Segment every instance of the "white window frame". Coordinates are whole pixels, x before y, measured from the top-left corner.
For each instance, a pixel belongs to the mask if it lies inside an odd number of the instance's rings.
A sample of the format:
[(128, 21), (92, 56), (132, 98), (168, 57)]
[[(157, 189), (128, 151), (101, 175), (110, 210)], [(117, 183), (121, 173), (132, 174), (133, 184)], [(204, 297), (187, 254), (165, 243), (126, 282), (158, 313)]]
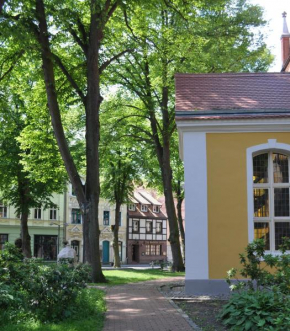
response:
[[(262, 217), (258, 218), (254, 218), (254, 202), (253, 191), (254, 187), (253, 180), (253, 157), (265, 153), (279, 153), (287, 155), (290, 157), (290, 145), (282, 143), (277, 143), (276, 139), (269, 139), (267, 143), (259, 145), (253, 146), (247, 149), (247, 189), (248, 211), (248, 241), (251, 242), (254, 240), (254, 221), (268, 222), (270, 223), (270, 249), (269, 253), (279, 254), (279, 251), (275, 251), (275, 235), (274, 230), (275, 224), (274, 217), (272, 217), (272, 213), (274, 216), (274, 211), (273, 207), (274, 201), (270, 191), (269, 193), (269, 201), (270, 217), (266, 219)], [(281, 221), (289, 221), (290, 217), (275, 217), (276, 220)], [(272, 178), (269, 178), (269, 183), (265, 184), (260, 184), (260, 186), (265, 186), (274, 188), (271, 185)], [(272, 174), (273, 169), (271, 164), (271, 168), (268, 169), (268, 173)], [(273, 189), (268, 189), (271, 191)], [(270, 164), (273, 162), (269, 162)], [(290, 171), (289, 174), (290, 177)]]
[(52, 220), (57, 220), (57, 209), (55, 208), (50, 208), (49, 213), (49, 219)]
[(130, 212), (131, 211), (135, 211), (136, 209), (136, 208), (135, 204), (129, 204), (128, 208)]
[(158, 213), (160, 212), (160, 207), (156, 205), (153, 205), (153, 212)]
[(41, 208), (34, 208), (34, 219), (43, 219), (41, 218), (42, 216), (42, 212)]
[(141, 204), (141, 211), (143, 212), (147, 212), (148, 210), (147, 205)]
[(2, 210), (3, 216), (0, 218), (7, 218), (8, 216), (7, 217), (8, 213), (8, 209), (4, 202), (2, 201), (0, 201), (0, 208), (2, 208)]

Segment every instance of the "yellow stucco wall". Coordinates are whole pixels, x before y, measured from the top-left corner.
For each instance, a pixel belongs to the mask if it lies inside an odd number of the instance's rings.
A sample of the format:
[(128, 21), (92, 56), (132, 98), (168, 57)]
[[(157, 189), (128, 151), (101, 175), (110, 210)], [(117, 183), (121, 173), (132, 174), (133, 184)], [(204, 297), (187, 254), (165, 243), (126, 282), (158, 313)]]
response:
[(226, 275), (226, 271), (233, 267), (239, 268), (239, 253), (243, 252), (248, 242), (247, 188), (246, 151), (248, 147), (267, 143), (269, 139), (277, 139), (277, 142), (282, 143), (290, 144), (290, 133), (207, 133), (207, 150), (208, 204), (208, 232), (209, 254), (209, 279), (223, 279)]

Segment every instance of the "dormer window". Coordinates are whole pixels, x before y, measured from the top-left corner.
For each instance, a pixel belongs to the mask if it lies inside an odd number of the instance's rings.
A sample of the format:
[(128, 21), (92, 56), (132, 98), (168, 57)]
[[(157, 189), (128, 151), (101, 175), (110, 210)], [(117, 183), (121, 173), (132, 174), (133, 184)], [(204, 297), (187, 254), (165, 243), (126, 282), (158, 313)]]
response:
[(159, 206), (153, 205), (153, 212), (155, 213), (159, 213), (160, 211)]
[(136, 204), (129, 204), (129, 211), (135, 211), (136, 210), (135, 205)]
[(141, 203), (141, 211), (143, 212), (147, 212), (147, 206), (146, 205), (142, 205)]

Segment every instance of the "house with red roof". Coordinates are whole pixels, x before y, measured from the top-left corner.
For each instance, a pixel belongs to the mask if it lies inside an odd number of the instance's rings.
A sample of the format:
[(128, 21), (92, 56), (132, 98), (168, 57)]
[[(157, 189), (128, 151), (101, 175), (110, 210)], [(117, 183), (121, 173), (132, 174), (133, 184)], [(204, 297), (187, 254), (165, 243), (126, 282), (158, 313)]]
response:
[(163, 261), (167, 260), (167, 217), (162, 210), (162, 204), (149, 193), (145, 190), (135, 191), (128, 206), (128, 215), (127, 236), (128, 240), (127, 245), (127, 250), (128, 264), (147, 264), (153, 261)]
[[(234, 267), (239, 268), (239, 253), (243, 252), (247, 244), (258, 238), (264, 238), (267, 251), (276, 254), (283, 237), (290, 236), (290, 114), (289, 36), (286, 21), (282, 37), (282, 49), (287, 46), (288, 54), (285, 50), (282, 73), (194, 74), (176, 74), (176, 121), (179, 134), (180, 155), (184, 162), (185, 174), (186, 252), (185, 256), (186, 266), (185, 288), (188, 294), (216, 294), (228, 292), (228, 286), (224, 280), (228, 270)], [(288, 46), (284, 40), (288, 37)]]

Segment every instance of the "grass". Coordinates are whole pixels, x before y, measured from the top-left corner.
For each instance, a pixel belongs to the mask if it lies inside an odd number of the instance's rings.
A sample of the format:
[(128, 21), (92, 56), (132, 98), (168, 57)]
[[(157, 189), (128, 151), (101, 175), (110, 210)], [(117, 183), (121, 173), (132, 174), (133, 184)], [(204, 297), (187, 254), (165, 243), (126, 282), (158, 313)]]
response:
[(5, 325), (0, 327), (1, 331), (80, 331), (78, 330), (87, 331), (101, 331), (103, 327), (104, 319), (105, 307), (104, 292), (96, 289), (85, 289), (82, 293), (78, 300), (78, 304), (79, 308), (73, 319), (68, 319), (59, 323), (50, 323), (44, 324), (40, 322), (33, 319), (27, 321), (20, 324), (15, 324), (15, 321), (13, 324)]
[[(174, 277), (183, 276), (186, 274), (183, 272), (171, 272), (163, 271), (159, 269), (147, 269), (143, 270), (127, 269), (118, 269), (116, 270), (103, 270), (104, 275), (108, 281), (107, 285), (119, 285), (131, 283), (141, 282), (145, 281), (161, 279), (169, 277)], [(99, 285), (105, 285), (103, 284), (96, 284)]]

